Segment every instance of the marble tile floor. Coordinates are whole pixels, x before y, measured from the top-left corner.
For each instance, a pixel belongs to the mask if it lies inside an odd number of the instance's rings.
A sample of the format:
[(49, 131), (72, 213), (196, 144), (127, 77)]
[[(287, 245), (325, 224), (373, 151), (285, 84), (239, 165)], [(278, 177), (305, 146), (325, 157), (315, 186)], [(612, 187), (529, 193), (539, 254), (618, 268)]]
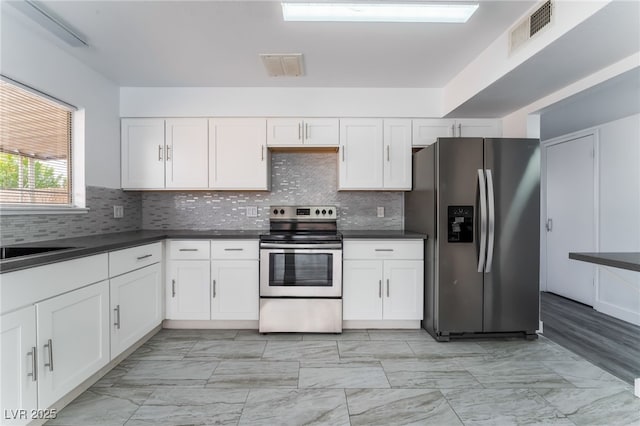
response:
[(424, 330), (352, 330), (339, 335), (285, 334), (260, 335), (254, 330), (162, 330), (48, 422), (50, 426), (155, 425), (387, 425), (416, 424), (441, 425), (640, 425), (640, 399), (635, 397), (630, 385), (544, 337), (532, 342), (514, 339), (435, 342)]

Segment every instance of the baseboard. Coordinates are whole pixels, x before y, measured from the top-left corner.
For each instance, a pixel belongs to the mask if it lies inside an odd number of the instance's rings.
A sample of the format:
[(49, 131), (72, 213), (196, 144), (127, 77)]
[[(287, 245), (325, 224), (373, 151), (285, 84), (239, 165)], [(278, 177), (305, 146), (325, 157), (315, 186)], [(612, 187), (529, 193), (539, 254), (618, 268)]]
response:
[(640, 326), (640, 313), (631, 311), (627, 309), (621, 308), (617, 306), (610, 303), (599, 300), (595, 301), (594, 309), (599, 312), (630, 323), (635, 325)]
[(163, 328), (172, 329), (251, 329), (258, 330), (258, 320), (164, 320), (162, 326)]
[(420, 320), (343, 320), (343, 329), (420, 329)]
[(634, 393), (636, 397), (640, 398), (640, 378), (636, 378), (635, 381)]

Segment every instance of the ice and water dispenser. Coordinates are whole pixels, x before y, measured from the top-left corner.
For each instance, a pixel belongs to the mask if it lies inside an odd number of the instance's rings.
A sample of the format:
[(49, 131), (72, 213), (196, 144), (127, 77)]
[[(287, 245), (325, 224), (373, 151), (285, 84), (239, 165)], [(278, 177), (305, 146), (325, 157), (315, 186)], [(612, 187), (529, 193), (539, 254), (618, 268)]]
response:
[(473, 206), (448, 206), (448, 242), (453, 243), (472, 243), (474, 234)]

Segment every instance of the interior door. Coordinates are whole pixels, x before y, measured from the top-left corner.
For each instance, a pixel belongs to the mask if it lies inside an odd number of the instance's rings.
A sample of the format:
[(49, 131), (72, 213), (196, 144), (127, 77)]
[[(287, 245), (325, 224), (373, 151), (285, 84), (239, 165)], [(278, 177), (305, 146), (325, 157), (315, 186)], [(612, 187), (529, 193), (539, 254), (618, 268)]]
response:
[(568, 259), (568, 252), (595, 252), (594, 183), (594, 139), (593, 134), (545, 147), (546, 148), (546, 286), (549, 291), (591, 306), (594, 302), (594, 279), (595, 267), (587, 263)]

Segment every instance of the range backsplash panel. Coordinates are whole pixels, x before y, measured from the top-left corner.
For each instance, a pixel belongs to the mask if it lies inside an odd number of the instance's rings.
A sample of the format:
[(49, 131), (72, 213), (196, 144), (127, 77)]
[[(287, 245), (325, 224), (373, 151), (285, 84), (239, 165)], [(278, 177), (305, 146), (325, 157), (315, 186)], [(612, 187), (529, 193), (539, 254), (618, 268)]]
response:
[[(0, 241), (2, 245), (42, 241), (52, 239), (84, 236), (107, 233), (138, 230), (141, 226), (142, 218), (141, 198), (138, 192), (126, 192), (118, 189), (90, 186), (86, 188), (86, 204), (89, 210), (86, 214), (28, 215), (6, 215), (0, 217)], [(121, 205), (124, 209), (124, 218), (113, 218), (113, 205)]]
[[(237, 191), (142, 192), (142, 228), (147, 229), (268, 229), (268, 206), (276, 205), (328, 204), (338, 206), (338, 225), (340, 229), (372, 229), (403, 230), (403, 192), (361, 191), (338, 192), (337, 154), (333, 152), (273, 152), (272, 156), (271, 173), (271, 192)], [(246, 206), (257, 206), (258, 217), (246, 217)], [(385, 218), (377, 218), (377, 207), (384, 207)]]

